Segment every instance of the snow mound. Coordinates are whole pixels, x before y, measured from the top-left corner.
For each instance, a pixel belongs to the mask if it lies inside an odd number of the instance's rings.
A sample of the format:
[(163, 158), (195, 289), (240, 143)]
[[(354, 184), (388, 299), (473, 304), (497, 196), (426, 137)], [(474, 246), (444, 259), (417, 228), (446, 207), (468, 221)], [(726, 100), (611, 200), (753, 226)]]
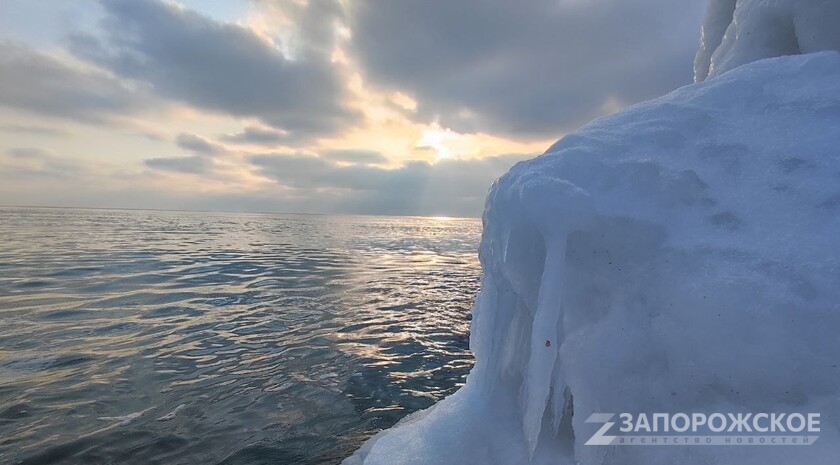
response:
[(840, 1), (834, 0), (711, 0), (702, 30), (701, 43), (695, 62), (695, 81), (701, 81), (748, 63), (762, 59), (785, 55), (804, 54), (828, 50), (840, 50)]
[[(345, 465), (470, 464), (645, 464), (835, 464), (840, 454), (840, 225), (840, 54), (833, 51), (760, 60), (593, 123), (555, 143), (543, 156), (518, 164), (494, 184), (487, 200), (480, 256), (484, 272), (472, 323), (471, 346), (477, 361), (463, 389), (436, 405), (373, 437)], [(821, 413), (819, 440), (807, 447), (712, 446), (634, 447), (584, 445), (602, 425), (585, 422), (592, 413), (643, 413), (789, 412)]]

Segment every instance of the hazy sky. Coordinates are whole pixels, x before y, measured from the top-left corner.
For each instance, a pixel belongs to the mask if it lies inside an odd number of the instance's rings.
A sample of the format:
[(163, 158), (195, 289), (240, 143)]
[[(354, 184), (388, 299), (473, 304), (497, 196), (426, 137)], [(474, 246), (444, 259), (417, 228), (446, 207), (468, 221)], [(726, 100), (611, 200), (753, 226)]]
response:
[(538, 155), (556, 139), (589, 120), (689, 83), (705, 3), (680, 0), (357, 0), (181, 0), (0, 0), (0, 205), (36, 205), (258, 211), (479, 216), (489, 184), (517, 161)]

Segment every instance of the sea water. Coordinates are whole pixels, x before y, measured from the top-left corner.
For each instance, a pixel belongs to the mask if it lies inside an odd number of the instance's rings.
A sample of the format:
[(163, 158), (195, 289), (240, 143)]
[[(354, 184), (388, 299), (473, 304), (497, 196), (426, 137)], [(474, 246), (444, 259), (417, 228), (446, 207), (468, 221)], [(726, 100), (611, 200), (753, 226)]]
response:
[(476, 254), (481, 228), (479, 219), (204, 213), (101, 210), (1, 208), (0, 213), (0, 463), (41, 464), (306, 464), (337, 463), (374, 433), (456, 391), (473, 364), (468, 347), (469, 313), (481, 273)]

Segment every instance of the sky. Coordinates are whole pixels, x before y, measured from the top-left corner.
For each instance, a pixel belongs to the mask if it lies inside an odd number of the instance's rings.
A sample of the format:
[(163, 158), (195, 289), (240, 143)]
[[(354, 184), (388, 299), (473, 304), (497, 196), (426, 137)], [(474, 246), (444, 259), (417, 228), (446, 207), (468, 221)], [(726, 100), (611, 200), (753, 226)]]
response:
[(449, 216), (480, 216), (490, 184), (518, 161), (539, 155), (554, 141), (591, 120), (691, 83), (704, 3), (679, 0), (354, 0), (38, 0), (0, 0), (0, 205), (234, 211)]

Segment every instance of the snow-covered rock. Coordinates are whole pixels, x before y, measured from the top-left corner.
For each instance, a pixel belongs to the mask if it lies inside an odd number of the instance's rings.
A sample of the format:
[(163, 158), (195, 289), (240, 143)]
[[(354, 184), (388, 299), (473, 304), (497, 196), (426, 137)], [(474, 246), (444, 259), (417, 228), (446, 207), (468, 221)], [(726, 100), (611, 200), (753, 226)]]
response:
[(707, 12), (706, 19), (702, 28), (701, 43), (695, 62), (695, 81), (701, 81), (748, 63), (762, 59), (779, 56), (810, 53), (828, 50), (840, 51), (840, 0), (711, 0)]
[[(449, 398), (378, 435), (344, 463), (372, 465), (467, 464), (645, 464), (836, 464), (840, 453), (840, 137), (840, 54), (833, 51), (761, 60), (594, 122), (557, 142), (543, 156), (517, 165), (495, 183), (487, 199), (480, 256), (484, 270), (482, 288), (474, 309), (471, 344), (477, 360), (465, 387)], [(821, 413), (819, 440), (809, 446), (688, 446), (632, 447), (584, 445), (601, 425), (585, 422), (592, 412), (669, 413), (790, 412)]]

